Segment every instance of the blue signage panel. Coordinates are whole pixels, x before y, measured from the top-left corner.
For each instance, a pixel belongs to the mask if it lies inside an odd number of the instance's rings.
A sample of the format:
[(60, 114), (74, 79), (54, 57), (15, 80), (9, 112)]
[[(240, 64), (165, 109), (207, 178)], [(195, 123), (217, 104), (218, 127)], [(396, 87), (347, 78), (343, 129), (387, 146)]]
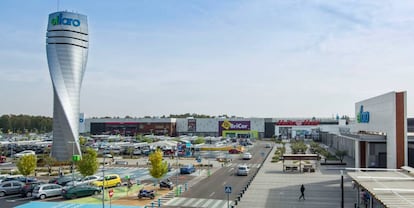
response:
[(232, 187), (230, 186), (225, 186), (225, 189), (224, 190), (226, 194), (231, 194), (232, 192)]
[(370, 117), (370, 113), (367, 111), (364, 112), (363, 109), (363, 105), (361, 105), (360, 108), (360, 110), (358, 114), (357, 115), (357, 122), (360, 123), (369, 123)]

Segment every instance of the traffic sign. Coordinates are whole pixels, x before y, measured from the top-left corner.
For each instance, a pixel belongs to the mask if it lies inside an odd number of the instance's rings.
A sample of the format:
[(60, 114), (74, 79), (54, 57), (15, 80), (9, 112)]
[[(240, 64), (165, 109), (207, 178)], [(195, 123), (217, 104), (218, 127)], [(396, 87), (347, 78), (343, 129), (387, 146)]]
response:
[(114, 193), (113, 189), (111, 189), (107, 192), (109, 192), (109, 197), (111, 198), (112, 197)]
[(225, 189), (224, 190), (226, 194), (231, 194), (232, 192), (232, 187), (230, 186), (225, 186)]

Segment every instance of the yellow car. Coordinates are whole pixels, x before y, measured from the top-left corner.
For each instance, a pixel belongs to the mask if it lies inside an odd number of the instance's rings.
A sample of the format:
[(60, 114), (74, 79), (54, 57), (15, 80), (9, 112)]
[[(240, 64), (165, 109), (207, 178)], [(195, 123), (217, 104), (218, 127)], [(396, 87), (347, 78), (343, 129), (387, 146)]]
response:
[(121, 186), (121, 179), (119, 175), (115, 174), (110, 174), (105, 176), (105, 180), (102, 179), (102, 178), (98, 180), (93, 182), (92, 184), (95, 186), (102, 187), (104, 183), (104, 186), (105, 188), (112, 187), (118, 186), (117, 187)]

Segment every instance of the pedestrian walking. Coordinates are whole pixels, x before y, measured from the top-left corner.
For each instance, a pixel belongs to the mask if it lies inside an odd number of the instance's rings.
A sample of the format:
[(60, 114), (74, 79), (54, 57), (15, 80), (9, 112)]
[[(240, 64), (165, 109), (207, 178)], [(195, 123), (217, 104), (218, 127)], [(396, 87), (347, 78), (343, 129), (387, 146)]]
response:
[(303, 184), (302, 184), (300, 189), (301, 193), (300, 198), (299, 196), (299, 201), (302, 197), (304, 201), (305, 199), (305, 195), (304, 194), (305, 188)]

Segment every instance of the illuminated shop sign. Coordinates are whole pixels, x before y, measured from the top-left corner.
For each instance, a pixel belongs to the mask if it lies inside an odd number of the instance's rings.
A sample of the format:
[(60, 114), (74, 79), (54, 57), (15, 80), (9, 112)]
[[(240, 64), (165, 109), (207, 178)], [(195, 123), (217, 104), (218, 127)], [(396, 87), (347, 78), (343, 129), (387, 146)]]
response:
[(250, 121), (232, 121), (224, 120), (226, 121), (221, 121), (220, 120), (219, 125), (222, 129), (229, 130), (250, 130)]
[(357, 122), (360, 123), (369, 123), (370, 117), (370, 113), (366, 111), (364, 113), (363, 109), (363, 105), (361, 105), (360, 108), (360, 110), (358, 114), (357, 115)]
[(81, 26), (80, 25), (80, 20), (76, 19), (68, 18), (62, 16), (62, 13), (59, 14), (59, 15), (52, 19), (51, 20), (51, 24), (54, 25), (67, 25), (77, 27)]
[(296, 121), (288, 120), (280, 120), (276, 122), (275, 125), (280, 126), (312, 126), (319, 125), (320, 123), (319, 121), (309, 120), (300, 120)]

